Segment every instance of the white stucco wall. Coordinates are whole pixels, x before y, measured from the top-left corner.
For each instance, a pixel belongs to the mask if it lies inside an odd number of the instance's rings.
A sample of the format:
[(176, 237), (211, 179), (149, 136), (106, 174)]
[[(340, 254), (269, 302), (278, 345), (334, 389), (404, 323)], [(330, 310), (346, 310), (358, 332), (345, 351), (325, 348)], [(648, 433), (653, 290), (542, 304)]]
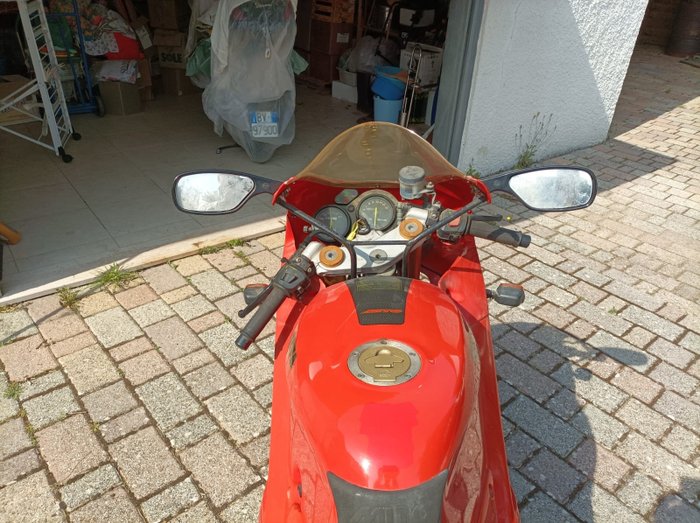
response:
[(465, 169), (471, 164), (481, 172), (486, 173), (512, 167), (518, 158), (516, 136), (519, 126), (523, 125), (523, 142), (528, 140), (528, 129), (535, 113), (540, 113), (543, 118), (552, 115), (549, 138), (536, 153), (536, 158), (544, 158), (601, 142), (606, 138), (648, 0), (486, 0), (477, 56), (458, 167)]

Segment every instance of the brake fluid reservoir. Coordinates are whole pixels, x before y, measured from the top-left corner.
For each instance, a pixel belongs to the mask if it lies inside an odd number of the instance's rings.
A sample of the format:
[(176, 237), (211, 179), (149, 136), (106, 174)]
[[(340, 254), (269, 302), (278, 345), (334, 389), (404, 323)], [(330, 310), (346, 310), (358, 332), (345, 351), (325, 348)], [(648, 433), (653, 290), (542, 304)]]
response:
[(425, 179), (426, 175), (424, 169), (419, 166), (405, 166), (399, 170), (400, 194), (403, 199), (411, 200), (419, 198), (426, 185)]

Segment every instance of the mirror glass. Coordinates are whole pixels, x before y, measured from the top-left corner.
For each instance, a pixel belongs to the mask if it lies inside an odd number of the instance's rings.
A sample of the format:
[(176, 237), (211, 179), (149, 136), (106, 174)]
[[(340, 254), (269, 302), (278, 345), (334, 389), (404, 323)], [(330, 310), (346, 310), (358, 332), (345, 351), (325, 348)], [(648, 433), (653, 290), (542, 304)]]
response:
[(510, 189), (529, 207), (536, 210), (564, 210), (584, 207), (592, 201), (594, 188), (594, 180), (589, 172), (577, 169), (549, 168), (544, 168), (513, 175), (509, 181)]
[(255, 183), (251, 178), (244, 175), (229, 173), (196, 173), (183, 176), (177, 180), (175, 187), (175, 196), (176, 202), (180, 208), (186, 211), (203, 212), (230, 212), (236, 209), (255, 189)]

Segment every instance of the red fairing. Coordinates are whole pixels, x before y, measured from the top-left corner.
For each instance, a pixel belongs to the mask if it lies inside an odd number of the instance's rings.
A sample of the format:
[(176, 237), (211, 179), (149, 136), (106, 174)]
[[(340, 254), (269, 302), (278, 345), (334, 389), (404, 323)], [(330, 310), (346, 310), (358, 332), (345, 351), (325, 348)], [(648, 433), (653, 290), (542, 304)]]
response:
[[(293, 460), (298, 457), (300, 470), (316, 469), (302, 489), (315, 501), (307, 508), (315, 513), (314, 521), (323, 521), (324, 506), (332, 501), (325, 477), (326, 470), (357, 486), (379, 490), (398, 490), (413, 487), (428, 480), (449, 467), (462, 443), (462, 437), (475, 407), (474, 401), (478, 385), (472, 356), (476, 356), (476, 347), (469, 348), (468, 336), (457, 307), (447, 295), (434, 286), (415, 280), (409, 286), (404, 325), (360, 325), (350, 289), (342, 282), (319, 292), (301, 315), (296, 338), (296, 360), (287, 372), (293, 423)], [(422, 367), (417, 376), (400, 385), (381, 387), (362, 382), (350, 373), (347, 362), (351, 352), (361, 344), (380, 339), (392, 339), (412, 346), (421, 357)], [(480, 431), (478, 422), (471, 425)]]

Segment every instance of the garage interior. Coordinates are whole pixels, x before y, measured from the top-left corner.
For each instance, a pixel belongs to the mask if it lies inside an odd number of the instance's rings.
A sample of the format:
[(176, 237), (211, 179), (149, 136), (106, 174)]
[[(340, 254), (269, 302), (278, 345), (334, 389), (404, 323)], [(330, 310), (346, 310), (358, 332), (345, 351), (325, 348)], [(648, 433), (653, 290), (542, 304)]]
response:
[[(281, 180), (298, 173), (338, 132), (372, 118), (371, 74), (351, 72), (350, 51), (364, 35), (377, 50), (368, 60), (374, 65), (399, 65), (401, 49), (413, 36), (432, 43), (444, 41), (446, 17), (436, 16), (436, 9), (418, 10), (426, 2), (365, 2), (353, 0), (299, 0), (297, 7), (293, 59), (308, 63), (306, 69), (295, 76), (295, 137), (290, 144), (279, 147), (268, 161), (254, 162), (242, 147), (219, 149), (236, 143), (226, 130), (219, 137), (203, 108), (203, 92), (186, 75), (186, 39), (191, 27), (196, 26), (195, 40), (206, 36), (193, 14), (216, 11), (216, 1), (193, 2), (191, 11), (185, 0), (111, 1), (107, 6), (130, 24), (138, 41), (138, 76), (134, 84), (96, 78), (95, 64), (105, 65), (104, 57), (87, 56), (95, 100), (92, 108), (75, 81), (61, 77), (73, 128), (81, 140), (68, 139), (64, 146), (72, 161), (0, 129), (0, 221), (21, 234), (21, 241), (3, 248), (0, 303), (10, 303), (90, 281), (102, 267), (116, 262), (130, 268), (164, 262), (229, 239), (279, 230), (283, 225), (283, 213), (270, 205), (269, 197), (258, 197), (239, 212), (224, 216), (192, 216), (177, 211), (171, 201), (171, 182), (178, 173), (199, 169), (232, 169)], [(17, 14), (19, 2), (0, 2), (0, 101), (7, 93), (1, 80), (32, 78), (34, 72)], [(7, 121), (12, 108), (0, 112), (0, 124), (35, 138), (46, 132), (46, 122), (21, 120)], [(420, 133), (429, 128), (425, 115), (428, 95), (436, 91), (419, 87), (411, 125)], [(51, 1), (44, 6), (50, 21), (54, 11), (87, 9), (91, 2), (67, 0)], [(80, 39), (72, 24), (72, 42), (76, 48), (75, 56), (61, 59), (62, 46), (53, 28), (51, 33), (59, 64), (71, 60), (80, 64)], [(413, 16), (420, 27), (411, 34), (405, 31)], [(357, 76), (365, 85), (357, 87)], [(289, 5), (286, 0), (271, 1)]]

